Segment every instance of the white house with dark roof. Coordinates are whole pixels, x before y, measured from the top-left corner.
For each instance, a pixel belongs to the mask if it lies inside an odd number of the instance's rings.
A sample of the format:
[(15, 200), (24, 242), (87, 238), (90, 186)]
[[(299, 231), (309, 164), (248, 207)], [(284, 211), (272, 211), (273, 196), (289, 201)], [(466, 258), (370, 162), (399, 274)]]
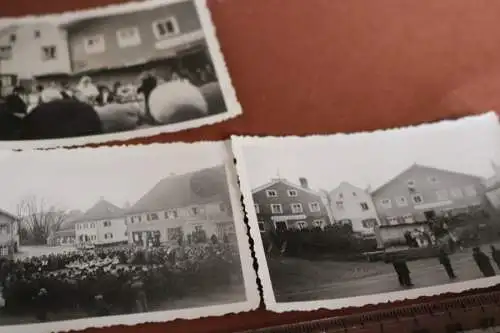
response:
[(457, 214), (485, 208), (486, 202), (484, 181), (482, 177), (414, 164), (371, 193), (376, 208), (383, 225), (420, 222), (429, 220), (437, 216), (447, 214)]
[(366, 235), (374, 235), (374, 227), (380, 224), (376, 209), (371, 196), (367, 191), (363, 189), (346, 182), (343, 182), (333, 190), (329, 192), (329, 203), (332, 214), (337, 223), (352, 225), (353, 231)]
[(125, 222), (125, 213), (123, 209), (101, 198), (97, 203), (74, 221), (75, 229), (76, 246), (95, 245), (106, 245), (122, 243), (128, 241), (127, 228)]
[(302, 229), (317, 227), (323, 228), (331, 223), (329, 213), (325, 201), (325, 195), (319, 191), (312, 190), (309, 186), (308, 182), (306, 178), (299, 178), (300, 185), (295, 184), (285, 179), (278, 178), (252, 190), (252, 194), (260, 232), (275, 230)]
[(0, 209), (0, 256), (5, 256), (17, 252), (19, 245), (19, 220), (15, 215), (11, 214), (6, 211)]
[(215, 236), (219, 241), (236, 239), (235, 231), (225, 166), (222, 165), (180, 175), (175, 175), (164, 178), (138, 201), (128, 209), (126, 218), (129, 242), (140, 245), (145, 246), (155, 242), (164, 244), (168, 243), (175, 244), (181, 240), (188, 242), (204, 242)]

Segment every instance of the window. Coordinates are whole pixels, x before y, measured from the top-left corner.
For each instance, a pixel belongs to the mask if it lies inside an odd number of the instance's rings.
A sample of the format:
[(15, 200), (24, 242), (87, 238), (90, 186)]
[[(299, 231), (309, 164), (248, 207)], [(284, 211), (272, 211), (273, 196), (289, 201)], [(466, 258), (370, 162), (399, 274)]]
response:
[(413, 196), (412, 194), (412, 199), (415, 204), (419, 204), (423, 202), (423, 198), (422, 195), (418, 194), (414, 194)]
[(176, 219), (178, 216), (178, 214), (176, 210), (169, 210), (165, 212), (164, 215), (166, 219)]
[(196, 216), (201, 214), (202, 213), (202, 209), (199, 207), (191, 207), (190, 211), (191, 215)]
[(373, 218), (369, 218), (371, 219), (366, 219), (362, 220), (362, 226), (365, 228), (374, 228), (377, 224), (377, 220)]
[(296, 197), (298, 194), (299, 193), (295, 190), (288, 190), (287, 192), (289, 197)]
[(403, 196), (396, 198), (396, 202), (398, 206), (403, 207), (408, 206), (407, 198)]
[(194, 227), (194, 231), (197, 232), (202, 232), (203, 230), (203, 226), (201, 225), (195, 225)]
[(434, 184), (435, 184), (439, 183), (438, 179), (436, 178), (438, 177), (432, 176), (428, 177), (428, 179), (429, 183)]
[(365, 202), (364, 202), (360, 203), (360, 204), (362, 211), (367, 211), (369, 208), (368, 204)]
[(230, 209), (228, 209), (228, 205), (225, 203), (220, 203), (219, 206), (219, 211), (222, 212), (226, 212)]
[(311, 202), (313, 203), (309, 203), (309, 208), (311, 212), (320, 212), (320, 206), (318, 202)]
[(289, 229), (288, 228), (287, 223), (284, 221), (277, 221), (279, 222), (275, 222), (275, 226), (277, 230), (281, 231)]
[(111, 221), (104, 221), (103, 224), (104, 227), (110, 227), (111, 225)]
[(130, 218), (130, 222), (132, 223), (136, 222), (140, 222), (142, 221), (142, 217), (140, 216), (133, 216), (131, 217)]
[(274, 214), (282, 214), (283, 210), (282, 212), (282, 205), (280, 204), (271, 204), (271, 212)]
[(298, 221), (297, 220), (296, 225), (299, 230), (302, 230), (307, 229), (307, 223), (304, 221)]
[(336, 208), (340, 210), (343, 210), (344, 208), (343, 201), (336, 201)]
[(273, 190), (266, 190), (266, 193), (267, 197), (277, 197), (278, 195), (277, 191)]
[(152, 213), (147, 215), (147, 220), (150, 221), (154, 221), (159, 219), (158, 214), (156, 213)]
[(463, 197), (463, 193), (461, 189), (459, 188), (453, 188), (449, 191), (451, 192), (451, 196), (454, 198), (461, 198)]
[(12, 47), (9, 45), (5, 46), (4, 44), (4, 46), (0, 46), (0, 60), (8, 60), (12, 58)]
[(95, 228), (95, 223), (91, 223), (90, 227), (93, 228)]
[(477, 195), (477, 192), (474, 186), (472, 185), (470, 185), (465, 187), (465, 193), (468, 197), (469, 196), (473, 197)]
[(403, 221), (406, 223), (414, 223), (415, 221), (415, 220), (412, 214), (407, 214), (403, 216), (402, 217)]
[[(92, 235), (91, 238), (91, 240), (96, 240), (97, 236), (96, 238), (96, 235)], [(111, 236), (112, 238), (112, 235)]]
[(352, 196), (355, 197), (357, 196), (357, 193), (356, 192), (352, 192)]
[(116, 33), (118, 46), (122, 48), (137, 46), (141, 44), (141, 39), (139, 31), (140, 30), (136, 27), (129, 27), (127, 28), (119, 29)]
[(37, 39), (41, 37), (41, 31), (39, 30), (35, 30), (34, 33), (34, 38)]
[(97, 35), (95, 36), (89, 37), (85, 39), (84, 40), (84, 48), (86, 53), (88, 54), (92, 54), (101, 53), (105, 51), (105, 43), (104, 36), (102, 35)]
[(262, 232), (266, 231), (265, 230), (264, 222), (258, 222), (258, 226), (260, 231)]
[(177, 20), (173, 17), (170, 17), (165, 19), (156, 21), (152, 23), (153, 31), (157, 39), (163, 39), (179, 33), (179, 28)]
[(436, 191), (437, 200), (444, 201), (449, 199), (448, 192), (447, 190), (440, 190)]
[(344, 199), (342, 198), (344, 197), (342, 192), (341, 191), (338, 195), (339, 200), (340, 199)]
[(57, 58), (56, 46), (52, 45), (53, 46), (46, 46), (42, 47), (42, 60), (45, 61), (53, 60)]
[(254, 204), (254, 208), (256, 213), (259, 214), (260, 212), (260, 208), (258, 204)]
[(303, 208), (301, 203), (292, 203), (291, 206), (292, 213), (301, 213), (303, 212)]
[(399, 224), (398, 223), (398, 217), (387, 217), (386, 220), (389, 225)]
[(380, 203), (384, 208), (390, 208), (392, 207), (392, 203), (390, 199), (382, 199), (381, 198)]
[(312, 224), (313, 224), (313, 227), (317, 227), (322, 228), (325, 226), (325, 221), (320, 219), (321, 220), (314, 220)]
[(86, 222), (84, 225), (84, 229), (87, 229), (88, 228), (88, 224)]
[(111, 233), (106, 233), (104, 236), (105, 239), (112, 239), (113, 238), (113, 234)]
[[(167, 239), (170, 241), (175, 240), (180, 240), (178, 239), (182, 238), (182, 228), (180, 227), (177, 227), (173, 228), (167, 228)], [(195, 229), (196, 231), (196, 228)]]
[(410, 179), (410, 180), (407, 181), (407, 184), (409, 188), (414, 188), (416, 184), (415, 180)]
[(15, 43), (17, 39), (17, 38), (16, 34), (11, 34), (9, 37), (10, 44), (11, 43)]

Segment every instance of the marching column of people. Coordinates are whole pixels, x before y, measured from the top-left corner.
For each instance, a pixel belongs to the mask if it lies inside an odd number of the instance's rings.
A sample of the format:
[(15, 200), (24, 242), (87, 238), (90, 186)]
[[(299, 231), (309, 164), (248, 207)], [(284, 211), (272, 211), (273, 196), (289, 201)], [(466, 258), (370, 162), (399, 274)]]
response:
[[(491, 277), (497, 275), (492, 264), (492, 259), (500, 270), (500, 250), (496, 249), (492, 244), (490, 247), (491, 251), (491, 258), (478, 247), (474, 247), (472, 250), (472, 257), (479, 270), (484, 277)], [(402, 287), (409, 287), (414, 286), (411, 277), (411, 272), (407, 264), (408, 260), (403, 256), (405, 255), (395, 253), (391, 255), (387, 255), (385, 261), (392, 264), (397, 275), (399, 283)], [(458, 278), (456, 274), (449, 256), (445, 248), (439, 248), (438, 261), (443, 267), (449, 279), (454, 280)]]

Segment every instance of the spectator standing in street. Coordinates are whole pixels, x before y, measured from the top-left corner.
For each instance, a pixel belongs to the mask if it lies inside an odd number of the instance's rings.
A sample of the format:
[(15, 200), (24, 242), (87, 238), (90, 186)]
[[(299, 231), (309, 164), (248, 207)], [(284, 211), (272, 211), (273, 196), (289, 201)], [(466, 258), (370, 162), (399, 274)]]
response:
[(444, 248), (441, 248), (439, 252), (439, 260), (440, 264), (444, 267), (448, 276), (451, 280), (456, 279), (456, 275), (455, 274), (448, 255), (445, 250)]
[(490, 258), (483, 252), (481, 251), (479, 247), (474, 247), (473, 250), (473, 258), (477, 265), (480, 270), (485, 277), (489, 277), (494, 276), (496, 275), (494, 270), (491, 264)]
[(495, 248), (495, 246), (491, 245), (491, 255), (493, 259), (499, 268), (500, 270), (500, 251)]

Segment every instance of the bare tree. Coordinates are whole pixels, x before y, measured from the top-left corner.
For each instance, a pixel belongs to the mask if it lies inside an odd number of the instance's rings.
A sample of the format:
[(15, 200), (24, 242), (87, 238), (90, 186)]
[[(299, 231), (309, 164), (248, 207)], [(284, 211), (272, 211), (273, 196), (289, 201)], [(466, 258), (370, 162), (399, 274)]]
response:
[(53, 205), (47, 205), (44, 199), (40, 199), (35, 196), (28, 196), (23, 198), (17, 206), (17, 213), (22, 225), (20, 226), (26, 230), (26, 236), (36, 244), (46, 244), (48, 238), (51, 233), (59, 230), (66, 217), (66, 211), (57, 208)]

